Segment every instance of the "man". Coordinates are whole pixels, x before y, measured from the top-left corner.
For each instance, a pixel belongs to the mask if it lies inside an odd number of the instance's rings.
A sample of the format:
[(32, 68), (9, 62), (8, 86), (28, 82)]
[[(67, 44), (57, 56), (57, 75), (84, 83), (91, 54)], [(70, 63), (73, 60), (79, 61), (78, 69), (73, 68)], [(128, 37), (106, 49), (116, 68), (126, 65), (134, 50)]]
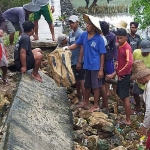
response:
[(90, 15), (84, 14), (83, 16), (86, 23), (86, 31), (82, 33), (76, 42), (70, 46), (67, 46), (63, 48), (66, 49), (66, 48), (72, 50), (76, 48), (81, 45), (83, 45), (83, 50), (81, 49), (82, 50), (79, 57), (82, 58), (81, 56), (85, 55), (84, 56), (84, 62), (83, 69), (85, 69), (85, 81), (84, 85), (85, 89), (85, 98), (83, 102), (80, 107), (83, 108), (88, 109), (89, 107), (89, 103), (88, 105), (90, 94), (92, 88), (94, 92), (94, 104), (89, 110), (89, 112), (93, 112), (99, 110), (99, 106), (98, 102), (99, 98), (99, 93), (100, 87), (102, 87), (103, 70), (104, 64), (104, 56), (106, 52), (106, 51), (103, 38), (100, 36), (101, 30), (99, 23), (99, 18), (94, 17)]
[(139, 35), (137, 34), (136, 34), (138, 27), (138, 23), (136, 22), (131, 22), (130, 25), (130, 30), (131, 32), (127, 34), (127, 38), (128, 38), (127, 42), (129, 43), (132, 48), (132, 52), (136, 49), (140, 48), (141, 39)]
[(3, 16), (6, 22), (7, 26), (7, 30), (9, 30), (6, 32), (10, 34), (9, 38), (10, 44), (13, 44), (15, 32), (18, 31), (20, 32), (19, 35), (22, 33), (23, 33), (23, 29), (22, 25), (24, 21), (29, 19), (29, 14), (33, 12), (37, 11), (41, 8), (40, 7), (31, 3), (30, 3), (23, 5), (23, 7), (17, 7), (11, 8), (7, 10), (3, 13)]
[(52, 14), (54, 11), (54, 0), (51, 0), (51, 7), (50, 9), (49, 0), (32, 0), (33, 2), (34, 3), (41, 7), (42, 8), (38, 11), (34, 13), (34, 18), (35, 28), (35, 32), (34, 39), (32, 40), (37, 40), (39, 39), (38, 32), (38, 22), (41, 16), (42, 15), (43, 15), (49, 26), (49, 28), (51, 32), (52, 36), (52, 40), (55, 41), (56, 41), (54, 33), (54, 29), (53, 20)]
[[(138, 49), (134, 50), (133, 55), (133, 57), (134, 61), (138, 60), (142, 60), (148, 69), (149, 67), (150, 69), (150, 41), (148, 40), (143, 40), (141, 43), (141, 49)], [(145, 87), (146, 86), (139, 83), (140, 82), (135, 82), (133, 86), (132, 92), (134, 97), (134, 99), (136, 103), (136, 107), (135, 111), (140, 111), (142, 109), (140, 103), (140, 99), (139, 95), (143, 94)]]
[(34, 34), (34, 23), (31, 22), (31, 21), (27, 21), (23, 23), (22, 26), (24, 30), (24, 33), (20, 35), (16, 44), (14, 51), (14, 60), (16, 68), (16, 70), (22, 72), (20, 73), (24, 73), (28, 70), (33, 68), (33, 70), (31, 74), (31, 76), (40, 82), (42, 82), (42, 79), (38, 71), (41, 65), (42, 56), (41, 51), (39, 48), (37, 48), (33, 50), (31, 50), (31, 46), (30, 37), (31, 36)]
[[(83, 59), (79, 57), (80, 51), (81, 48), (82, 50), (82, 46), (80, 46), (76, 48), (71, 51), (72, 53), (71, 60), (71, 64), (75, 77), (76, 81), (77, 95), (77, 96), (80, 100), (83, 96), (83, 100), (85, 97), (84, 80), (84, 76), (83, 63)], [(70, 27), (72, 30), (69, 34), (68, 43), (70, 45), (74, 44), (78, 39), (79, 37), (82, 33), (83, 32), (81, 28), (79, 28), (79, 20), (78, 16), (74, 15), (73, 15), (69, 17), (69, 21)], [(82, 94), (81, 92), (82, 90)]]
[(116, 33), (118, 42), (119, 43), (118, 54), (118, 66), (116, 70), (118, 76), (117, 91), (116, 89), (117, 94), (119, 97), (123, 102), (125, 110), (126, 118), (126, 119), (121, 121), (121, 123), (123, 123), (127, 125), (129, 125), (131, 124), (130, 115), (131, 108), (130, 107), (129, 93), (130, 79), (132, 66), (133, 60), (132, 55), (132, 51), (131, 46), (127, 43), (126, 38), (127, 33), (125, 29), (121, 28), (119, 29), (118, 29)]
[(7, 32), (7, 26), (5, 20), (2, 15), (2, 12), (0, 10), (0, 29), (6, 32)]

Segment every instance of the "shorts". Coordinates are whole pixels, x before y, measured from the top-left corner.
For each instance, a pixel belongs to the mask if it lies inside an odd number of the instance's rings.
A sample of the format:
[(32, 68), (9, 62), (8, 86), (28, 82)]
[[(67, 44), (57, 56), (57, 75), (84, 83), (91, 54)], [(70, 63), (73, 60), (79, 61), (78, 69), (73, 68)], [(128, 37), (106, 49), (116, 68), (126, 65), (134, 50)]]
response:
[(72, 68), (74, 75), (76, 80), (84, 80), (84, 75), (83, 62), (81, 65), (82, 69), (78, 70), (76, 69), (76, 65), (73, 65)]
[(44, 6), (42, 6), (40, 10), (36, 12), (34, 12), (34, 20), (39, 20), (41, 17), (42, 14), (47, 22), (48, 23), (52, 23), (53, 21), (53, 19), (51, 9), (49, 4), (48, 4)]
[(130, 80), (131, 74), (126, 74), (128, 75), (123, 76), (121, 81), (118, 80), (117, 85), (117, 87), (116, 92), (120, 99), (124, 99), (128, 97), (129, 97), (130, 82)]
[[(33, 69), (34, 68), (35, 60), (33, 54), (29, 56), (27, 56), (26, 61), (27, 70)], [(16, 71), (20, 71), (20, 70), (22, 66), (21, 62), (17, 63), (15, 63), (16, 69)]]
[(85, 70), (85, 83), (84, 84), (85, 88), (89, 88), (96, 89), (102, 87), (102, 79), (98, 79), (98, 70)]
[(140, 89), (137, 83), (135, 82), (133, 85), (132, 93), (137, 94), (139, 95), (144, 93), (144, 90)]
[(8, 20), (6, 20), (7, 29), (7, 33), (12, 34), (16, 32), (17, 31), (21, 31), (20, 24), (18, 23), (15, 24), (11, 22)]

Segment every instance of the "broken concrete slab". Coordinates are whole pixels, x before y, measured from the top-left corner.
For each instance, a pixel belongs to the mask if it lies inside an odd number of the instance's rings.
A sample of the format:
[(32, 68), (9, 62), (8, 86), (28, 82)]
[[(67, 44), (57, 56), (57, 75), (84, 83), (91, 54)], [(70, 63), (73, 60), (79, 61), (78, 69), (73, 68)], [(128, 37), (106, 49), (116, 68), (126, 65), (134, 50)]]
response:
[(34, 79), (28, 74), (23, 74), (15, 97), (11, 108), (8, 117), (6, 125), (8, 126), (6, 134), (5, 143), (3, 149), (8, 150), (67, 150), (73, 150), (72, 130), (71, 111), (70, 113), (69, 104), (65, 88), (57, 87), (54, 81), (49, 77), (42, 73), (40, 73), (43, 80), (43, 84)]

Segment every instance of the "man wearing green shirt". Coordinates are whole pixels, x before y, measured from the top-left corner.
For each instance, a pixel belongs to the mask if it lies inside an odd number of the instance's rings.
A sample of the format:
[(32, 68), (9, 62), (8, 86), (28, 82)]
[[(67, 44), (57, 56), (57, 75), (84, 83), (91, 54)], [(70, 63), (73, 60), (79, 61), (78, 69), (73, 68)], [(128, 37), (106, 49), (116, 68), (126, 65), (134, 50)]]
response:
[[(133, 55), (134, 62), (136, 60), (143, 60), (146, 66), (146, 67), (150, 68), (150, 41), (148, 40), (143, 40), (141, 43), (141, 49), (138, 49), (134, 50)], [(140, 99), (139, 95), (143, 94), (145, 87), (146, 86), (137, 82), (135, 82), (133, 86), (133, 90), (132, 91), (134, 98), (134, 99), (136, 103), (136, 109), (134, 110), (139, 111), (141, 110)]]

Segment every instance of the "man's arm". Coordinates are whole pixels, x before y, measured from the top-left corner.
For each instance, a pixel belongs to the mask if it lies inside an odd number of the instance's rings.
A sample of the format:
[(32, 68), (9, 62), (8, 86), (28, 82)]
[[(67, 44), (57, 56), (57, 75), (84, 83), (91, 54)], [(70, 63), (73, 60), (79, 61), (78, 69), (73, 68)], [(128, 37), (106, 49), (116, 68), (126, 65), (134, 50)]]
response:
[(80, 46), (80, 51), (78, 61), (76, 67), (76, 69), (80, 70), (81, 69), (81, 65), (83, 58), (83, 46)]
[(25, 49), (21, 48), (20, 53), (20, 58), (22, 66), (21, 70), (19, 70), (23, 73), (25, 73), (27, 71), (26, 64), (26, 50)]
[(99, 79), (103, 77), (103, 73), (104, 63), (105, 54), (100, 54), (100, 68), (98, 73), (98, 77)]
[(52, 14), (55, 10), (54, 5), (54, 0), (51, 0), (51, 8)]

